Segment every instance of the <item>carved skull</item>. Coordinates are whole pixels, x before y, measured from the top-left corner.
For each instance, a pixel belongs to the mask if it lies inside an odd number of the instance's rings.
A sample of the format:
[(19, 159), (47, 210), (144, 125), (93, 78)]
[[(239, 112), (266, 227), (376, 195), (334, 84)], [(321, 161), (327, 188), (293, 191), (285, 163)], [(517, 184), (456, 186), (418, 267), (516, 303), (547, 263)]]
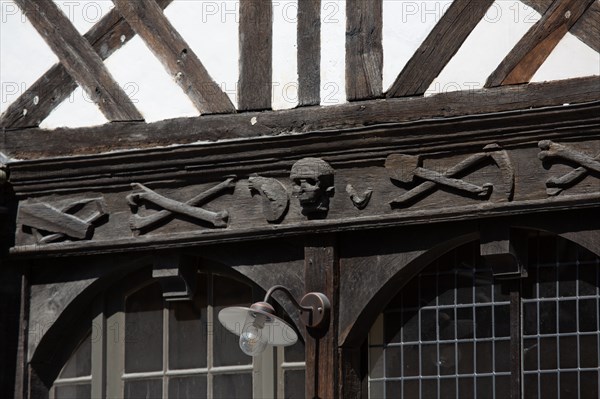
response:
[(318, 158), (303, 158), (295, 163), (292, 168), (290, 177), (293, 183), (293, 195), (298, 198), (303, 209), (303, 213), (309, 215), (327, 212), (329, 207), (329, 198), (333, 195), (334, 187), (334, 169), (326, 162)]

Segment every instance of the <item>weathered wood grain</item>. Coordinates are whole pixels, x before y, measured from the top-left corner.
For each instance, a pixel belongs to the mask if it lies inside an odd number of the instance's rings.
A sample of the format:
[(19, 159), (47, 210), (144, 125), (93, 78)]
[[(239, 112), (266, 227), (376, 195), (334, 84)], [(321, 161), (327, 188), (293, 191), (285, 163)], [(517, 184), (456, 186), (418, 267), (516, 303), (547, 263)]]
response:
[[(12, 128), (33, 127), (37, 126), (49, 115), (51, 111), (63, 101), (77, 88), (77, 84), (61, 63), (57, 63), (35, 82), (0, 115), (0, 127)], [(136, 34), (116, 9), (112, 9), (95, 25), (84, 35), (103, 61), (126, 44)], [(158, 0), (159, 7), (165, 9), (173, 0)]]
[(573, 34), (586, 44), (596, 51), (600, 53), (600, 2), (595, 1), (571, 28), (570, 31)]
[[(591, 138), (600, 131), (600, 102), (554, 107), (534, 110), (439, 120), (421, 121), (346, 131), (342, 134), (338, 131), (321, 132), (313, 134), (258, 138), (249, 140), (155, 149), (92, 156), (11, 162), (9, 166), (11, 186), (18, 194), (77, 190), (88, 186), (119, 185), (129, 188), (132, 177), (138, 182), (189, 180), (194, 177), (218, 181), (228, 173), (242, 176), (267, 171), (274, 176), (286, 175), (297, 160), (311, 153), (320, 155), (334, 164), (350, 165), (375, 162), (383, 166), (390, 153), (402, 152), (408, 154), (438, 153), (451, 152), (461, 154), (470, 149), (477, 152), (490, 143), (497, 143), (505, 148), (527, 145), (537, 148), (540, 140), (560, 141)], [(360, 191), (366, 188), (361, 182), (350, 181)], [(39, 170), (45, 171), (42, 180)], [(188, 198), (197, 196), (196, 192)], [(532, 156), (537, 159), (537, 153)]]
[(92, 225), (72, 215), (64, 213), (57, 209), (45, 203), (36, 203), (23, 206), (19, 209), (20, 220), (24, 225), (53, 233), (57, 233), (80, 239), (84, 239), (90, 234), (93, 229)]
[(464, 92), (450, 92), (423, 98), (408, 98), (368, 101), (329, 107), (306, 107), (285, 111), (206, 116), (198, 118), (184, 118), (152, 123), (122, 123), (117, 126), (105, 125), (87, 128), (67, 129), (62, 128), (49, 131), (35, 128), (16, 131), (8, 130), (1, 131), (0, 149), (5, 155), (22, 159), (71, 155), (93, 154), (112, 150), (132, 148), (143, 148), (196, 142), (265, 136), (280, 136), (286, 133), (295, 133), (345, 129), (383, 124), (501, 112), (596, 101), (600, 98), (600, 77), (588, 77), (561, 81), (495, 88)]
[(515, 46), (492, 74), (488, 77), (485, 87), (525, 83), (529, 82), (535, 73), (547, 58), (570, 28), (574, 25), (588, 8), (596, 0), (555, 0), (539, 21), (535, 24), (531, 28)]
[(348, 101), (362, 100), (376, 98), (382, 96), (382, 81), (383, 59), (382, 34), (383, 8), (382, 0), (347, 0), (346, 5), (346, 92)]
[(307, 398), (338, 398), (338, 377), (339, 373), (338, 364), (338, 349), (337, 340), (339, 284), (339, 263), (336, 239), (335, 235), (313, 235), (307, 237), (305, 247), (305, 266), (304, 279), (306, 292), (319, 292), (325, 294), (331, 302), (331, 315), (328, 326), (325, 330), (313, 331), (307, 331), (305, 344), (306, 374), (305, 379), (306, 383), (305, 394)]
[(297, 47), (298, 83), (298, 101), (300, 106), (313, 105), (318, 105), (320, 102), (320, 77), (321, 67), (320, 63), (321, 59), (320, 50), (321, 20), (321, 0), (301, 0), (298, 2)]
[(212, 78), (202, 63), (183, 38), (168, 20), (155, 0), (113, 0), (119, 11), (136, 32), (144, 41), (199, 111), (204, 114), (221, 113), (230, 113), (235, 112), (235, 108), (229, 98)]
[[(570, 32), (586, 44), (596, 51), (600, 53), (600, 2), (595, 1), (588, 9), (572, 27), (571, 26)], [(520, 0), (525, 4), (531, 7), (541, 14), (545, 13), (553, 2), (553, 0)]]
[(107, 119), (111, 121), (119, 121), (142, 120), (143, 118), (124, 91), (112, 77), (100, 57), (92, 47), (89, 42), (82, 37), (66, 16), (52, 0), (17, 0), (16, 2), (23, 11), (28, 16), (29, 20), (59, 59), (67, 71), (98, 106)]
[(478, 24), (494, 1), (490, 0), (456, 0), (451, 5), (400, 73), (387, 93), (387, 97), (396, 97), (420, 95), (424, 93), (459, 49), (472, 31)]
[(243, 111), (256, 110), (265, 110), (271, 108), (272, 68), (272, 2), (268, 0), (240, 0), (239, 48), (240, 48), (238, 94), (238, 109)]

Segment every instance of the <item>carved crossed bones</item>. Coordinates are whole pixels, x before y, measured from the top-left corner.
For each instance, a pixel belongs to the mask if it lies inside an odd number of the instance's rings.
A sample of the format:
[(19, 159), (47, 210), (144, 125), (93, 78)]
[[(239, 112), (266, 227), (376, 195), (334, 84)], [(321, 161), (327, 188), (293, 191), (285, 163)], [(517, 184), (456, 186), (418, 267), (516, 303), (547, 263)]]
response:
[(463, 192), (474, 194), (480, 197), (484, 198), (489, 196), (493, 188), (492, 184), (487, 183), (482, 186), (478, 186), (455, 177), (485, 160), (492, 159), (501, 171), (503, 176), (506, 198), (507, 202), (513, 199), (514, 187), (514, 171), (507, 153), (497, 144), (490, 144), (484, 147), (484, 152), (472, 155), (460, 162), (443, 173), (430, 170), (420, 166), (422, 161), (420, 157), (400, 154), (391, 154), (386, 161), (385, 167), (393, 173), (392, 179), (398, 180), (405, 183), (411, 183), (415, 177), (427, 180), (390, 202), (391, 206), (402, 206), (419, 198), (427, 195), (434, 191), (440, 186), (448, 186)]
[(227, 227), (229, 215), (227, 211), (214, 212), (198, 207), (225, 190), (235, 187), (236, 176), (233, 176), (228, 178), (223, 182), (201, 193), (184, 203), (163, 196), (139, 183), (133, 183), (131, 187), (143, 190), (140, 192), (132, 193), (127, 196), (127, 201), (135, 210), (144, 200), (159, 206), (164, 209), (149, 216), (141, 216), (136, 213), (133, 214), (130, 220), (130, 228), (136, 234), (162, 221), (173, 214), (179, 214), (210, 223), (216, 227)]
[(546, 182), (547, 189), (546, 190), (548, 195), (555, 196), (567, 188), (571, 187), (580, 179), (584, 177), (591, 171), (600, 173), (600, 154), (593, 158), (585, 154), (573, 150), (568, 147), (561, 144), (555, 143), (549, 140), (544, 140), (537, 143), (541, 151), (538, 155), (538, 158), (543, 161), (555, 158), (563, 159), (581, 165), (569, 173), (562, 176), (549, 178)]

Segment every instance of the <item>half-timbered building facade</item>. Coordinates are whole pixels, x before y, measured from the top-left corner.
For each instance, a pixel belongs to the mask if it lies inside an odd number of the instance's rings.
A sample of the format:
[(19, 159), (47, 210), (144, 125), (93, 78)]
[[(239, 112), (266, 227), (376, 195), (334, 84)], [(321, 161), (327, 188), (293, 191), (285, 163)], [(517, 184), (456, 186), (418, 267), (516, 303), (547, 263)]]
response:
[[(163, 13), (171, 0), (113, 0), (114, 7), (83, 35), (53, 0), (13, 0), (59, 60), (6, 108), (0, 117), (2, 165), (2, 257), (0, 267), (2, 298), (2, 396), (20, 398), (471, 398), (598, 398), (600, 391), (600, 74), (535, 83), (532, 78), (567, 34), (600, 53), (600, 2), (596, 0), (523, 0), (540, 15), (478, 88), (430, 94), (426, 92), (496, 2), (489, 0), (452, 0), (388, 87), (383, 84), (383, 17), (386, 0), (348, 0), (344, 2), (345, 101), (339, 105), (323, 106), (322, 58), (323, 0), (297, 1), (297, 106), (283, 110), (272, 109), (273, 41), (273, 2), (266, 0), (239, 1), (239, 77), (235, 102), (211, 76), (203, 61)], [(332, 306), (328, 326), (319, 330), (307, 328), (293, 300), (274, 293), (272, 306), (299, 334), (301, 342), (289, 347), (270, 346), (260, 356), (248, 357), (238, 348), (238, 338), (219, 323), (218, 312), (227, 306), (250, 305), (276, 284), (286, 286), (297, 299), (309, 292), (325, 293)], [(148, 122), (136, 104), (108, 70), (105, 60), (135, 37), (141, 39), (201, 115)], [(94, 126), (45, 129), (40, 123), (79, 86), (109, 122)]]

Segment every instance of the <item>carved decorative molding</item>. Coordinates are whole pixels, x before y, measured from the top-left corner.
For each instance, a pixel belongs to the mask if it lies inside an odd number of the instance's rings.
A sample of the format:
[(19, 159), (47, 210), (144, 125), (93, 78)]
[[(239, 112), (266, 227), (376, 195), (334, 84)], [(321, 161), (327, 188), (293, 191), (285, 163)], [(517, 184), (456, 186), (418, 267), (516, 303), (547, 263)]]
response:
[(197, 288), (197, 264), (192, 257), (176, 254), (160, 255), (155, 257), (152, 273), (153, 278), (160, 282), (163, 293), (163, 298), (167, 301), (175, 301), (190, 300), (194, 295)]
[(289, 207), (289, 195), (284, 185), (276, 179), (257, 176), (251, 176), (249, 179), (249, 187), (251, 191), (259, 194), (262, 198), (263, 213), (269, 223), (280, 223), (286, 215)]
[(527, 232), (511, 229), (509, 225), (500, 220), (493, 220), (491, 221), (485, 221), (480, 224), (480, 254), (484, 261), (491, 269), (495, 278), (508, 279), (527, 277)]
[[(165, 197), (139, 183), (133, 183), (132, 187), (143, 191), (137, 192), (127, 195), (127, 200), (131, 207), (133, 214), (130, 220), (130, 227), (135, 235), (142, 234), (153, 227), (162, 222), (175, 215), (183, 215), (199, 221), (207, 222), (215, 227), (223, 228), (227, 227), (228, 223), (229, 214), (226, 210), (217, 212), (209, 211), (199, 207), (225, 191), (235, 187), (236, 177), (229, 177), (223, 182), (201, 193), (184, 203)], [(162, 208), (162, 210), (148, 216), (142, 216), (137, 213), (140, 205), (145, 202), (150, 203)]]
[(497, 144), (490, 144), (484, 147), (484, 151), (470, 156), (442, 173), (421, 167), (423, 159), (419, 156), (399, 154), (391, 154), (386, 160), (385, 166), (390, 173), (390, 179), (405, 183), (411, 183), (417, 180), (424, 180), (415, 187), (390, 202), (391, 207), (404, 207), (409, 206), (430, 194), (442, 186), (450, 187), (466, 196), (473, 195), (482, 198), (489, 198), (494, 186), (490, 183), (486, 183), (480, 186), (470, 183), (460, 177), (479, 166), (483, 166), (491, 160), (501, 171), (505, 188), (505, 201), (511, 201), (514, 194), (514, 186), (515, 174), (508, 153)]
[(39, 244), (45, 244), (68, 240), (90, 240), (94, 234), (95, 226), (100, 224), (104, 216), (107, 215), (106, 204), (103, 198), (93, 198), (91, 199), (80, 199), (62, 206), (54, 206), (47, 203), (24, 203), (20, 205), (18, 219), (25, 232), (30, 232)]
[[(130, 175), (100, 178), (80, 187), (50, 191), (48, 182), (42, 181), (44, 191), (32, 194), (35, 199), (23, 199), (17, 221), (17, 236), (11, 253), (26, 256), (50, 256), (174, 248), (203, 244), (289, 237), (301, 234), (352, 231), (363, 229), (449, 222), (460, 220), (485, 220), (533, 213), (599, 207), (600, 191), (594, 181), (580, 184), (571, 195), (549, 198), (545, 188), (548, 172), (537, 159), (539, 152), (536, 141), (503, 147), (482, 140), (477, 146), (458, 147), (459, 156), (452, 147), (442, 151), (420, 147), (419, 156), (395, 154), (400, 146), (379, 147), (356, 162), (352, 149), (322, 151), (336, 168), (319, 158), (293, 157), (284, 151), (276, 161), (270, 161), (271, 148), (259, 153), (261, 160), (240, 165), (238, 156), (194, 158), (193, 162), (183, 159), (187, 152), (178, 153), (182, 159), (169, 156), (155, 166), (171, 170), (169, 180), (155, 172), (142, 176), (132, 192)], [(72, 204), (78, 198), (96, 197), (100, 191), (112, 211), (107, 224), (95, 224), (93, 240), (85, 241), (78, 237), (91, 237), (80, 227), (70, 234), (67, 242), (54, 243), (54, 237), (36, 239), (26, 222), (41, 229), (45, 227), (28, 220), (35, 209), (26, 207), (32, 203), (55, 215), (50, 220), (70, 218), (61, 214), (62, 204)], [(579, 156), (547, 142), (547, 158), (562, 157), (561, 163), (574, 166), (576, 173), (597, 176), (594, 154)], [(515, 269), (504, 238), (492, 238), (484, 248), (487, 257), (499, 261), (498, 274), (513, 273)], [(597, 148), (597, 142), (590, 133), (590, 138), (580, 139), (578, 148)], [(24, 176), (10, 170), (11, 184)], [(40, 166), (32, 161), (27, 178)], [(47, 176), (60, 184), (58, 173)], [(18, 198), (27, 198), (30, 192), (18, 192)], [(70, 172), (73, 165), (56, 165)], [(157, 188), (156, 176), (160, 176), (161, 190)], [(229, 172), (242, 176), (238, 182)], [(560, 165), (563, 171), (568, 172), (569, 166)], [(332, 196), (336, 189), (344, 195)], [(216, 174), (216, 164), (223, 170)], [(58, 211), (46, 210), (49, 205)], [(279, 177), (289, 171), (289, 177)], [(396, 198), (403, 188), (404, 194)]]
[(542, 140), (537, 144), (541, 151), (538, 156), (542, 162), (558, 159), (575, 164), (579, 166), (572, 171), (562, 176), (549, 178), (546, 182), (546, 191), (549, 196), (554, 196), (558, 195), (563, 191), (575, 185), (590, 173), (600, 174), (600, 153), (594, 158), (572, 149), (564, 145), (556, 143), (550, 140)]
[(293, 184), (293, 194), (299, 201), (302, 208), (302, 213), (309, 217), (325, 217), (328, 211), (330, 199), (334, 194), (335, 189), (334, 184), (334, 177), (335, 171), (328, 163), (321, 159), (308, 157), (297, 161), (292, 167), (290, 177)]

